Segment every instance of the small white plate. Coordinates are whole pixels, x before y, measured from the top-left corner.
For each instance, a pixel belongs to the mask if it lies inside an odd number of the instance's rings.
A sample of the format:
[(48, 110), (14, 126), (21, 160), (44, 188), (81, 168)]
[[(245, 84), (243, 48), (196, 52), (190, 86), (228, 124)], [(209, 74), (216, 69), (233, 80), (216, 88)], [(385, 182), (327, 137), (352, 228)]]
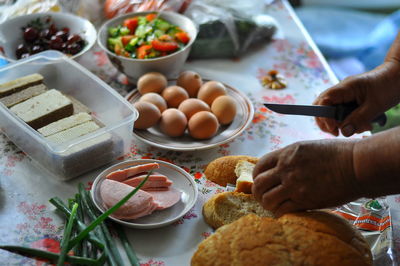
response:
[(119, 163), (106, 169), (96, 177), (92, 186), (91, 193), (92, 198), (97, 208), (103, 212), (105, 211), (99, 191), (101, 184), (105, 179), (106, 175), (111, 172), (137, 165), (156, 162), (161, 167), (156, 171), (166, 176), (173, 182), (172, 187), (180, 191), (181, 193), (181, 197), (180, 201), (171, 207), (160, 211), (155, 211), (151, 214), (134, 220), (122, 220), (111, 217), (108, 217), (116, 222), (129, 227), (143, 229), (148, 229), (162, 227), (170, 224), (176, 221), (186, 214), (194, 205), (197, 199), (198, 193), (197, 187), (193, 177), (180, 167), (164, 161), (148, 159), (139, 159), (137, 160), (132, 160)]
[[(133, 134), (139, 139), (153, 146), (165, 149), (181, 151), (191, 151), (209, 149), (223, 144), (232, 140), (241, 134), (250, 124), (254, 115), (254, 110), (251, 101), (242, 93), (238, 90), (226, 84), (223, 84), (226, 86), (228, 95), (234, 98), (237, 103), (237, 113), (232, 123), (225, 126), (221, 126), (215, 136), (209, 139), (203, 140), (197, 140), (189, 136), (187, 130), (184, 135), (180, 137), (170, 137), (166, 135), (160, 130), (158, 126), (154, 126), (146, 130), (140, 130), (134, 129)], [(126, 96), (126, 98), (129, 102), (134, 103), (142, 96), (140, 94), (136, 89)], [(171, 85), (175, 84), (175, 81), (170, 81)], [(209, 81), (204, 79), (203, 79), (205, 81)]]

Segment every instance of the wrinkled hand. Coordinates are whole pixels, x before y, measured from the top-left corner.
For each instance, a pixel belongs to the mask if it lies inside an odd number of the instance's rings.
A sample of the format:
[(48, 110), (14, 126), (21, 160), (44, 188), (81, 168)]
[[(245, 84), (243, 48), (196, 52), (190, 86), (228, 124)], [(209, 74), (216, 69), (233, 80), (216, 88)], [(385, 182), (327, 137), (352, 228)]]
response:
[(371, 71), (366, 73), (344, 79), (343, 81), (328, 89), (318, 96), (314, 102), (315, 105), (333, 105), (352, 102), (357, 102), (359, 107), (350, 114), (343, 122), (339, 122), (333, 119), (327, 118), (316, 118), (316, 121), (321, 130), (337, 136), (340, 130), (344, 136), (350, 136), (355, 133), (359, 133), (372, 129), (371, 122), (376, 117), (395, 105), (400, 101), (400, 92), (399, 88), (400, 84), (400, 64), (391, 62), (386, 63)]
[(278, 217), (286, 213), (291, 212), (337, 206), (361, 197), (361, 193), (360, 188), (356, 180), (353, 168), (353, 150), (356, 140), (321, 140), (295, 143), (284, 148), (270, 153), (263, 156), (256, 165), (253, 173), (254, 183), (252, 189), (252, 193), (265, 209), (272, 211)]

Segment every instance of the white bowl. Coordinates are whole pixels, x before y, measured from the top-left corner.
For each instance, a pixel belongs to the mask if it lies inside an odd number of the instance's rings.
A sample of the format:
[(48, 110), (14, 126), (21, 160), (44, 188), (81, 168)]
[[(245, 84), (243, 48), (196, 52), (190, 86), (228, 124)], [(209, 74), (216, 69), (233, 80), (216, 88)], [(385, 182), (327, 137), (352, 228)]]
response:
[(91, 22), (81, 17), (65, 13), (47, 12), (45, 13), (38, 13), (19, 16), (8, 20), (1, 24), (0, 25), (0, 56), (9, 61), (13, 62), (18, 60), (15, 54), (16, 49), (19, 44), (23, 42), (23, 33), (21, 28), (26, 26), (30, 22), (38, 18), (44, 18), (48, 16), (51, 16), (54, 23), (57, 28), (69, 27), (71, 34), (79, 34), (86, 42), (85, 47), (77, 54), (70, 57), (70, 58), (75, 59), (83, 54), (91, 48), (95, 44), (97, 32)]
[(198, 194), (198, 189), (193, 177), (180, 167), (170, 163), (163, 161), (151, 159), (140, 159), (136, 160), (131, 160), (116, 164), (108, 168), (98, 175), (94, 181), (92, 186), (91, 193), (92, 199), (96, 206), (101, 212), (105, 211), (103, 206), (101, 197), (99, 191), (101, 184), (105, 179), (107, 174), (117, 170), (147, 163), (158, 163), (160, 167), (157, 171), (158, 172), (165, 175), (173, 182), (172, 187), (181, 192), (181, 198), (179, 202), (169, 208), (159, 211), (155, 211), (151, 214), (134, 220), (122, 220), (109, 216), (110, 219), (125, 226), (142, 229), (148, 229), (162, 227), (170, 224), (176, 221), (182, 217), (193, 207), (197, 200)]
[(159, 72), (170, 78), (176, 78), (179, 73), (182, 69), (185, 62), (188, 56), (192, 45), (195, 40), (198, 31), (194, 22), (185, 16), (172, 12), (158, 12), (160, 18), (165, 20), (172, 24), (176, 25), (188, 33), (190, 37), (189, 43), (182, 49), (174, 53), (165, 56), (149, 59), (134, 59), (116, 55), (116, 54), (107, 48), (108, 28), (122, 24), (125, 19), (137, 16), (145, 15), (151, 13), (157, 13), (157, 12), (136, 12), (123, 15), (124, 16), (117, 17), (108, 21), (102, 25), (98, 33), (98, 37), (97, 41), (99, 45), (106, 53), (113, 65), (121, 72), (125, 74), (130, 82), (136, 82), (140, 76), (146, 73), (154, 71)]

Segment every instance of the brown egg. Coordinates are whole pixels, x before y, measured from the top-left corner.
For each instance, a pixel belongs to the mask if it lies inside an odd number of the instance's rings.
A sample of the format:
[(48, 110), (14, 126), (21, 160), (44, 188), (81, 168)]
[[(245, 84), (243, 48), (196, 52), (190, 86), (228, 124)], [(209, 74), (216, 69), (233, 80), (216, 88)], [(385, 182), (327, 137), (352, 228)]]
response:
[(194, 138), (197, 139), (207, 139), (212, 137), (217, 133), (219, 126), (219, 125), (218, 121), (216, 117), (213, 113), (206, 111), (200, 111), (192, 116), (188, 123), (188, 127), (190, 135)]
[(189, 96), (187, 92), (182, 87), (176, 86), (170, 86), (165, 89), (164, 89), (162, 93), (162, 97), (166, 100), (168, 107), (173, 108), (178, 108), (179, 104), (185, 100), (189, 98)]
[(191, 97), (196, 97), (199, 90), (203, 83), (201, 76), (197, 73), (193, 71), (185, 71), (181, 73), (180, 74), (176, 83), (177, 85), (183, 87), (188, 93), (190, 98)]
[(211, 106), (213, 101), (219, 96), (226, 95), (226, 88), (221, 82), (213, 81), (209, 81), (205, 83), (204, 83), (199, 90), (197, 97), (205, 102), (210, 106)]
[(155, 125), (159, 120), (161, 116), (161, 113), (158, 108), (154, 104), (142, 101), (134, 103), (134, 107), (138, 110), (139, 114), (139, 115), (138, 119), (134, 122), (134, 128), (139, 129), (146, 129)]
[(235, 117), (236, 113), (236, 102), (231, 96), (223, 95), (225, 96), (220, 96), (216, 98), (213, 102), (211, 107), (211, 111), (214, 113), (218, 120), (220, 124), (225, 125), (226, 125), (232, 122)]
[(167, 80), (165, 76), (160, 73), (156, 72), (149, 72), (140, 77), (137, 83), (137, 87), (140, 94), (145, 94), (151, 92), (160, 93), (166, 88), (167, 84)]
[(151, 103), (157, 106), (161, 113), (166, 109), (167, 109), (167, 104), (164, 98), (160, 95), (156, 93), (152, 92), (144, 94), (140, 97), (139, 101), (143, 101)]
[(162, 113), (159, 125), (162, 132), (169, 136), (174, 137), (182, 136), (184, 133), (186, 129), (187, 124), (187, 120), (186, 117), (182, 112), (175, 108), (169, 108)]
[(179, 105), (178, 109), (184, 113), (188, 120), (196, 113), (202, 111), (210, 111), (210, 107), (203, 101), (199, 99), (194, 98), (190, 98), (185, 100)]

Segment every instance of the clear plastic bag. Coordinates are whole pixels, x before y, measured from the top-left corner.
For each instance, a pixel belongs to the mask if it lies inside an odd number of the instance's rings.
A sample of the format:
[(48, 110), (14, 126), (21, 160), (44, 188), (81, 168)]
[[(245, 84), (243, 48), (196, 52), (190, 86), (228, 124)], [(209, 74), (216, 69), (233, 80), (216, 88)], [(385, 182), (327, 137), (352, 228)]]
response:
[(111, 18), (119, 15), (131, 12), (148, 11), (158, 11), (165, 10), (179, 12), (183, 12), (185, 8), (192, 0), (106, 0), (104, 6), (104, 13), (107, 18)]
[(36, 13), (49, 12), (58, 12), (62, 10), (62, 8), (58, 0), (19, 0), (15, 2), (13, 1), (6, 1), (5, 5), (2, 6), (0, 12), (0, 23), (1, 23), (10, 18), (15, 17), (21, 15)]
[(261, 0), (249, 1), (241, 1), (237, 0), (233, 1), (199, 0), (194, 0), (187, 8), (184, 14), (196, 22), (199, 27), (199, 32), (196, 40), (192, 48), (190, 58), (210, 58), (233, 57), (241, 57), (254, 44), (259, 44), (270, 40), (277, 29), (277, 22), (271, 17), (264, 14), (266, 6), (266, 2)]
[(37, 13), (52, 12), (69, 12), (88, 19), (94, 22), (101, 22), (101, 16), (98, 15), (101, 14), (101, 8), (102, 6), (99, 2), (99, 0), (33, 0), (19, 0), (17, 1), (8, 1), (1, 7), (0, 12), (0, 23), (10, 18), (22, 15)]
[(390, 210), (385, 197), (374, 199), (368, 199), (364, 198), (341, 206), (331, 211), (341, 216), (358, 228), (366, 239), (370, 246), (373, 257), (374, 265), (396, 265), (393, 256), (393, 249), (391, 217)]

